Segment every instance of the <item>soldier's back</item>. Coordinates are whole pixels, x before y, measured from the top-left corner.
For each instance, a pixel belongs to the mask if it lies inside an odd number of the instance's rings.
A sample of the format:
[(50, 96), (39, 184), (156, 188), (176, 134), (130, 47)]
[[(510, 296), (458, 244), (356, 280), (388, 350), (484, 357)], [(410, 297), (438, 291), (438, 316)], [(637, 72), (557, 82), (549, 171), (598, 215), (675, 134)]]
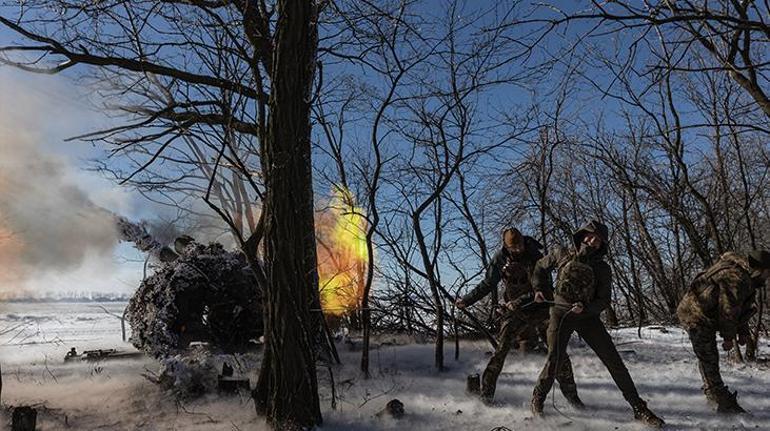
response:
[(717, 311), (721, 295), (730, 295), (734, 298), (742, 298), (749, 295), (750, 281), (748, 269), (748, 263), (744, 257), (734, 252), (728, 252), (720, 256), (719, 260), (703, 271), (696, 275), (679, 304), (677, 308), (677, 316), (682, 324), (688, 329), (702, 325), (716, 325)]

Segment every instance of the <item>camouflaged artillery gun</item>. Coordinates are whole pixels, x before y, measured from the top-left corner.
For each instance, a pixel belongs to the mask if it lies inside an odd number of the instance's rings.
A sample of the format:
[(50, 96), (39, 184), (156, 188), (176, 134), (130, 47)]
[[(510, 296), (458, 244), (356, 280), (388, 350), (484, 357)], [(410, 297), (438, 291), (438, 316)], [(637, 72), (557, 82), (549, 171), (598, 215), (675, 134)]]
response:
[(163, 245), (152, 237), (143, 224), (133, 223), (119, 216), (117, 223), (123, 239), (134, 243), (138, 249), (156, 258), (158, 263), (153, 274), (146, 277), (129, 301), (126, 316), (132, 331), (130, 340), (135, 347), (157, 358), (167, 357), (183, 351), (193, 342), (204, 342), (213, 350), (228, 353), (246, 352), (262, 336), (262, 296), (255, 277), (244, 255), (240, 252), (227, 250), (219, 243), (201, 244), (185, 234), (174, 241), (173, 248)]

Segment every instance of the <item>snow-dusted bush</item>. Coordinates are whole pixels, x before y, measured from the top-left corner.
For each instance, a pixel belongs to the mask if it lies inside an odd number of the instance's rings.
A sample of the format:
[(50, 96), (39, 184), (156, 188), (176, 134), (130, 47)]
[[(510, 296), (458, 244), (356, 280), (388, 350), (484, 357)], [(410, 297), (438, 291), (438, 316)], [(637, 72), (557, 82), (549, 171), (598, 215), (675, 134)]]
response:
[(188, 351), (161, 359), (159, 371), (156, 378), (151, 379), (160, 385), (163, 389), (171, 391), (179, 398), (188, 399), (219, 391), (219, 377), (226, 363), (237, 379), (252, 379), (256, 377), (252, 373), (256, 371), (261, 360), (261, 356), (253, 352), (240, 354), (218, 354), (210, 350), (208, 346), (195, 346)]
[(158, 382), (163, 388), (172, 391), (181, 398), (191, 398), (216, 391), (218, 371), (214, 356), (202, 350), (198, 350), (188, 354), (179, 354), (162, 359)]

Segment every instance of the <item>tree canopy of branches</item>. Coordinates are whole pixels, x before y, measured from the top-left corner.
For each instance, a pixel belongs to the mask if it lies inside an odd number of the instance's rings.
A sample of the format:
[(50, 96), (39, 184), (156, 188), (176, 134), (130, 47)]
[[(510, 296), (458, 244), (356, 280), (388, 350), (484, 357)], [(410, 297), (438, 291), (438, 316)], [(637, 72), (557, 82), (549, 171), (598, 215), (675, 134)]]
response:
[(266, 295), (266, 350), (255, 399), (258, 412), (264, 414), (276, 429), (299, 429), (321, 424), (315, 372), (316, 337), (320, 319), (309, 310), (319, 308), (314, 237), (309, 112), (317, 46), (318, 3), (311, 1), (280, 1), (270, 5), (264, 1), (172, 1), (95, 2), (35, 1), (17, 5), (11, 18), (4, 15), (16, 2), (5, 3), (0, 23), (19, 36), (20, 43), (2, 47), (3, 62), (30, 72), (53, 74), (80, 68), (78, 78), (97, 88), (110, 107), (121, 115), (117, 126), (84, 135), (78, 138), (106, 144), (113, 163), (102, 160), (99, 169), (165, 203), (200, 212), (200, 208), (184, 199), (202, 199), (225, 223), (247, 256)]
[[(564, 241), (588, 217), (597, 217), (612, 226), (610, 262), (616, 275), (613, 322), (669, 321), (691, 278), (725, 251), (770, 246), (768, 118), (768, 3), (724, 0), (575, 2), (483, 4), (450, 0), (440, 9), (422, 0), (339, 0), (326, 3), (245, 1), (79, 2), (32, 0), (14, 9), (9, 1), (0, 15), (0, 23), (18, 35), (20, 42), (0, 48), (2, 61), (31, 72), (69, 74), (94, 87), (116, 117), (116, 126), (79, 137), (109, 149), (97, 168), (160, 202), (181, 207), (194, 216), (212, 214), (224, 221), (268, 290), (268, 347), (256, 396), (258, 410), (281, 423), (320, 424), (312, 348), (319, 321), (313, 231), (313, 187), (347, 191), (346, 211), (359, 211), (366, 221), (367, 268), (359, 315), (365, 340), (360, 369), (369, 376), (369, 337), (373, 330), (420, 332), (435, 337), (435, 367), (444, 368), (444, 336), (483, 331), (492, 307), (465, 315), (452, 308), (451, 299), (478, 281), (505, 225), (515, 224), (550, 247)], [(755, 326), (754, 343), (764, 328), (760, 312)], [(292, 405), (304, 406), (294, 417), (283, 414)], [(280, 327), (282, 316), (295, 316), (294, 325)], [(301, 386), (307, 398), (288, 392)]]
[[(652, 75), (657, 83), (671, 72), (700, 73), (716, 71), (726, 74), (740, 86), (752, 100), (754, 104), (766, 117), (770, 117), (770, 99), (768, 95), (770, 64), (766, 47), (770, 36), (770, 6), (767, 2), (752, 0), (690, 0), (678, 1), (666, 0), (638, 2), (620, 0), (608, 2), (590, 1), (572, 3), (567, 7), (559, 2), (543, 3), (533, 6), (534, 10), (523, 19), (513, 19), (505, 25), (510, 28), (525, 26), (533, 32), (535, 43), (559, 33), (561, 37), (568, 35), (555, 55), (575, 56), (586, 51), (582, 49), (572, 50), (582, 44), (600, 40), (592, 49), (604, 53), (629, 76)], [(623, 46), (616, 47), (607, 37), (618, 37)], [(613, 86), (597, 83), (604, 91), (608, 90)], [(613, 52), (607, 52), (609, 47), (620, 48)]]

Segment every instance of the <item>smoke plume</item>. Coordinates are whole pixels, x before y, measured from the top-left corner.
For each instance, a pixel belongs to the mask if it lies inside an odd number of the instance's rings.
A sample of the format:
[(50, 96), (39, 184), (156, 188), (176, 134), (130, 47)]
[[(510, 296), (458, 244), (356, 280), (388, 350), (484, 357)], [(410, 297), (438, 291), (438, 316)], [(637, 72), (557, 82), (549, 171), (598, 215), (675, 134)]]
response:
[(2, 224), (22, 246), (18, 249), (20, 261), (27, 266), (49, 269), (64, 269), (79, 265), (90, 250), (99, 253), (110, 253), (116, 242), (115, 226), (111, 218), (96, 210), (94, 205), (83, 190), (68, 182), (65, 172), (68, 167), (64, 162), (37, 150), (33, 142), (25, 137), (7, 139), (9, 136), (0, 124), (0, 129), (5, 139), (0, 140), (0, 151), (4, 156), (0, 164), (0, 219)]
[(52, 151), (51, 144), (68, 145), (61, 142), (65, 136), (51, 137), (42, 132), (49, 121), (56, 121), (52, 112), (42, 110), (35, 98), (5, 82), (0, 85), (3, 100), (0, 104), (0, 288), (5, 295), (21, 287), (20, 282), (48, 271), (65, 271), (79, 268), (88, 256), (101, 255), (111, 257), (118, 238), (115, 222), (110, 214), (98, 209), (78, 178), (83, 175), (64, 154)]

